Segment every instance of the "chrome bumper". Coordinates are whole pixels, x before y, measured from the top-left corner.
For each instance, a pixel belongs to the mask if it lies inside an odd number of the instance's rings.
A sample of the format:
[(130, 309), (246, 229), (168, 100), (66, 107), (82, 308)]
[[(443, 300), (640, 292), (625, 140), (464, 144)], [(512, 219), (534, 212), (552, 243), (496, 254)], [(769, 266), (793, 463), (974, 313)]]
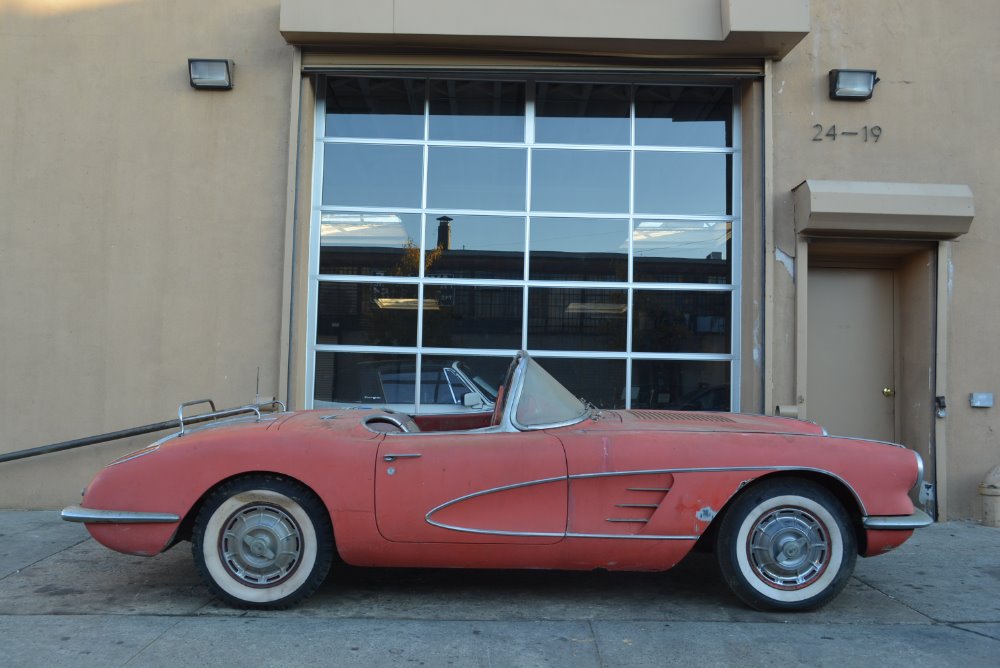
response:
[(915, 508), (913, 514), (906, 516), (871, 516), (864, 518), (863, 525), (865, 529), (880, 530), (912, 530), (924, 527), (934, 523), (933, 518), (923, 511)]
[(61, 516), (64, 521), (83, 523), (108, 523), (112, 524), (133, 523), (175, 523), (180, 521), (180, 516), (169, 513), (158, 513), (131, 511), (109, 510), (102, 510), (86, 508), (79, 506), (70, 506), (62, 510)]

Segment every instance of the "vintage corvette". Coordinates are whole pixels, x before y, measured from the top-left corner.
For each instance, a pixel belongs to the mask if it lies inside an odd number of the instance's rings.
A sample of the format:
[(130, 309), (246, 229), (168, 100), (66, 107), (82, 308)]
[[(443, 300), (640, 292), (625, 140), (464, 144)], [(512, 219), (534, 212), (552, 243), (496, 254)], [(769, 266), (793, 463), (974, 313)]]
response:
[(715, 551), (724, 580), (743, 602), (763, 610), (810, 610), (829, 602), (847, 584), (858, 555), (873, 556), (894, 548), (932, 519), (913, 505), (907, 492), (922, 480), (922, 462), (915, 452), (893, 444), (829, 436), (816, 424), (789, 419), (735, 414), (640, 410), (597, 410), (573, 396), (523, 351), (511, 363), (492, 414), (412, 415), (377, 409), (261, 412), (223, 419), (175, 434), (109, 464), (86, 489), (81, 505), (64, 509), (63, 519), (84, 523), (97, 541), (119, 552), (152, 556), (183, 540), (190, 540), (196, 567), (216, 596), (239, 607), (286, 608), (309, 596), (323, 582), (334, 559), (365, 566), (572, 569), (659, 571), (671, 568), (698, 544)]

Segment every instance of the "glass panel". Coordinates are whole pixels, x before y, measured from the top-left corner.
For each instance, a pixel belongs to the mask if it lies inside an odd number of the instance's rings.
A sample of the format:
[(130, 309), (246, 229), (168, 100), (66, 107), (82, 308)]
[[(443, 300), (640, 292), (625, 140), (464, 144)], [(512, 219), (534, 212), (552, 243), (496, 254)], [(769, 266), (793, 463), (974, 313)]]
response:
[(708, 153), (703, 154), (636, 151), (635, 159), (635, 212), (640, 213), (687, 215), (727, 215), (731, 213), (728, 197), (729, 169), (731, 157), (725, 154)]
[(643, 220), (637, 217), (633, 231), (633, 264), (634, 280), (638, 282), (731, 283), (731, 244), (732, 224), (727, 222), (682, 221), (664, 220)]
[(586, 350), (625, 351), (627, 302), (625, 290), (609, 289), (605, 290), (568, 288), (529, 288), (528, 348), (540, 350)]
[(417, 316), (417, 286), (380, 283), (357, 283), (319, 282), (316, 333), (316, 344), (416, 346)]
[(537, 85), (535, 136), (537, 143), (602, 144), (629, 144), (630, 103), (628, 85), (580, 83), (550, 83), (542, 82)]
[(430, 112), (429, 131), (431, 140), (455, 140), (513, 142), (524, 142), (525, 87), (523, 83), (496, 81), (430, 81)]
[(417, 276), (419, 267), (420, 214), (321, 212), (320, 217), (320, 274), (380, 275), (393, 276)]
[(730, 362), (667, 361), (633, 360), (630, 407), (637, 409), (713, 410), (730, 411)]
[(424, 97), (425, 81), (421, 79), (392, 79), (331, 77), (327, 81), (326, 108), (326, 137), (423, 139), (424, 134)]
[(633, 296), (633, 331), (632, 346), (634, 351), (642, 352), (728, 353), (730, 349), (731, 292), (693, 292), (636, 290)]
[(448, 147), (437, 146), (429, 148), (428, 206), (434, 208), (523, 211), (525, 207), (526, 153), (525, 149)]
[(541, 358), (532, 357), (574, 395), (588, 401), (599, 408), (606, 409), (620, 409), (625, 407), (625, 390), (626, 360)]
[(727, 88), (668, 86), (641, 86), (636, 89), (636, 145), (732, 147), (731, 129), (732, 113), (732, 90)]
[(361, 353), (317, 352), (315, 363), (314, 404), (315, 408), (387, 405), (393, 409), (408, 412), (414, 412), (415, 376), (415, 355), (395, 355), (380, 353)]
[(614, 151), (540, 149), (533, 152), (532, 161), (532, 210), (541, 211), (612, 213), (627, 213), (629, 205), (629, 153)]
[[(424, 369), (430, 368), (441, 368), (448, 367), (457, 371), (462, 384), (473, 388), (473, 390), (491, 402), (495, 401), (498, 387), (502, 384), (505, 373), (511, 362), (511, 356), (498, 357), (494, 356), (460, 355), (424, 355), (422, 363)], [(455, 385), (453, 376), (451, 385)]]
[(529, 427), (578, 421), (589, 413), (588, 407), (555, 379), (541, 366), (529, 359), (524, 369), (522, 385), (519, 392), (514, 421), (516, 425)]
[(372, 207), (407, 207), (416, 208), (421, 207), (423, 150), (421, 146), (354, 144), (326, 144), (324, 156), (323, 191), (322, 204), (327, 205)]
[(530, 243), (530, 280), (566, 280), (627, 281), (628, 263), (628, 221), (622, 219), (556, 218), (533, 217), (531, 222)]
[(449, 286), (427, 285), (424, 290), (423, 345), (430, 347), (516, 349), (520, 348), (523, 293), (521, 288), (488, 287), (484, 286)]
[(426, 241), (428, 248), (426, 255), (426, 275), (432, 277), (511, 279), (523, 279), (524, 263), (525, 219), (521, 217), (475, 216), (457, 214), (453, 216), (428, 214), (427, 218)]

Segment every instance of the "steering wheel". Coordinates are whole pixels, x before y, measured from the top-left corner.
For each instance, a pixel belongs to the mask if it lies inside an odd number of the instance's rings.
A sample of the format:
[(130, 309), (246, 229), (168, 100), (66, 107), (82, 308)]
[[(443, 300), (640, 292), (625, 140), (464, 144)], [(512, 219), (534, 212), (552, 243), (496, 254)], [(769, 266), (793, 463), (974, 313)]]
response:
[(366, 425), (380, 424), (379, 423), (391, 425), (395, 427), (402, 433), (408, 433), (409, 429), (404, 422), (392, 416), (386, 415), (377, 415), (365, 420)]

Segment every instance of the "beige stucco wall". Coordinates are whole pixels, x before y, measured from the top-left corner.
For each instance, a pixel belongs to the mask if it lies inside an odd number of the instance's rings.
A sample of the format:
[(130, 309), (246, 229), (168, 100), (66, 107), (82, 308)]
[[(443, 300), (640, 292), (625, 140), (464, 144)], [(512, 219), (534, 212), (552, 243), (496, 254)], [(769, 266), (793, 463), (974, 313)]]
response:
[[(283, 395), (282, 359), (294, 378), (301, 375), (301, 322), (291, 326), (292, 359), (282, 344), (283, 303), (302, 313), (302, 295), (282, 294), (290, 251), (285, 248), (288, 194), (309, 175), (289, 170), (290, 106), (301, 81), (293, 75), (293, 51), (279, 33), (281, 7), (303, 8), (320, 0), (177, 0), (0, 0), (0, 98), (0, 344), (0, 453), (170, 418), (178, 402), (210, 396), (224, 406), (252, 401), (258, 366), (261, 395)], [(949, 517), (978, 517), (976, 485), (986, 470), (1000, 462), (1000, 437), (994, 432), (999, 409), (971, 409), (970, 391), (1000, 391), (1000, 363), (993, 353), (1000, 312), (997, 294), (997, 149), (991, 123), (998, 103), (1000, 5), (992, 0), (908, 0), (767, 0), (768, 10), (798, 12), (808, 3), (810, 34), (770, 69), (773, 75), (750, 95), (773, 114), (761, 120), (772, 181), (764, 184), (747, 170), (748, 186), (760, 183), (778, 251), (767, 272), (766, 291), (744, 312), (744, 325), (759, 333), (766, 305), (771, 311), (765, 341), (745, 336), (744, 356), (763, 355), (765, 386), (743, 389), (747, 404), (796, 404), (796, 244), (791, 189), (806, 179), (970, 184), (975, 194), (976, 217), (970, 232), (953, 245), (947, 276), (946, 434)], [(55, 507), (71, 501), (102, 463), (150, 439), (144, 438), (0, 465), (0, 507)], [(781, 28), (781, 20), (755, 27), (757, 0), (722, 0), (697, 6), (722, 22), (728, 11), (746, 32), (735, 39), (701, 21), (687, 39), (672, 26), (643, 39), (668, 45), (672, 55), (706, 56), (753, 50), (755, 29)], [(854, 104), (827, 100), (826, 73), (833, 67), (876, 67), (882, 80), (871, 101)], [(196, 92), (187, 85), (186, 59), (197, 56), (232, 58), (237, 62), (235, 90), (221, 93)], [(877, 144), (851, 137), (813, 142), (814, 123), (843, 130), (880, 124), (883, 135)], [(397, 40), (423, 17), (403, 12), (372, 29)], [(804, 24), (800, 16), (763, 47), (774, 49)], [(757, 192), (745, 196), (746, 218), (756, 226)], [(769, 244), (770, 232), (754, 228), (752, 248)], [(689, 0), (636, 5), (653, 13)], [(759, 276), (744, 276), (745, 287), (762, 285)], [(343, 0), (341, 7), (386, 7)], [(447, 5), (450, 0), (426, 0), (425, 6)], [(628, 20), (606, 24), (627, 31)], [(587, 2), (589, 17), (602, 5)], [(302, 104), (312, 105), (307, 85)]]
[[(997, 292), (1000, 233), (995, 221), (1000, 209), (996, 185), (1000, 152), (993, 136), (1000, 75), (1000, 46), (994, 37), (1000, 21), (1000, 4), (989, 0), (910, 0), (906, 3), (864, 0), (811, 0), (811, 33), (783, 60), (774, 64), (774, 210), (776, 239), (784, 253), (795, 254), (791, 189), (806, 179), (969, 184), (975, 195), (976, 216), (969, 233), (954, 244), (948, 289), (949, 335), (945, 386), (949, 409), (946, 421), (948, 486), (947, 508), (950, 517), (979, 517), (978, 483), (990, 468), (1000, 462), (999, 409), (971, 409), (967, 395), (974, 391), (1000, 392), (1000, 356), (996, 355), (996, 334), (1000, 321), (1000, 297)], [(881, 80), (871, 101), (859, 103), (829, 101), (827, 94), (827, 71), (837, 67), (874, 68)], [(775, 346), (776, 400), (791, 403), (794, 399), (794, 345)], [(866, 125), (881, 125), (881, 141), (865, 144), (856, 137), (815, 142), (813, 124), (836, 125), (839, 130), (857, 130)], [(794, 330), (794, 287), (787, 281), (778, 284), (778, 336), (784, 338)], [(775, 271), (779, 277), (788, 277), (789, 257)]]
[[(144, 0), (0, 0), (0, 311), (0, 453), (170, 419), (180, 401), (210, 397), (227, 406), (253, 401), (258, 366), (261, 395), (278, 393), (281, 294), (292, 48), (279, 35), (277, 0)], [(149, 438), (0, 464), (0, 507), (51, 507), (73, 501), (101, 464)], [(233, 58), (236, 62), (235, 89), (227, 92), (197, 92), (188, 85), (188, 57)]]

